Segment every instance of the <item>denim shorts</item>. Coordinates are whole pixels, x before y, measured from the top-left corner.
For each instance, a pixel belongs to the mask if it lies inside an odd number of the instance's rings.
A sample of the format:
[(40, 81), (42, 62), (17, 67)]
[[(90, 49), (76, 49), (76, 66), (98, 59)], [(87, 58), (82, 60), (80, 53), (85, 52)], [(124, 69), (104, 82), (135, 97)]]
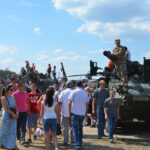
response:
[(43, 119), (44, 130), (45, 132), (49, 132), (51, 130), (52, 133), (56, 133), (57, 131), (57, 119)]
[(30, 127), (36, 127), (37, 125), (38, 117), (39, 119), (39, 114), (37, 113), (31, 113), (31, 115), (28, 115), (27, 120), (27, 126)]

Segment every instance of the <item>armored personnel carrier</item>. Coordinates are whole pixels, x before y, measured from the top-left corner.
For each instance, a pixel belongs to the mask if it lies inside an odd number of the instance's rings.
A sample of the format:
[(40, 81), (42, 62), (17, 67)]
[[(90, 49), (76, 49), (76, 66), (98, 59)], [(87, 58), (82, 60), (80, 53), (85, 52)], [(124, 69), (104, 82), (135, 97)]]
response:
[(122, 82), (120, 79), (110, 68), (106, 67), (105, 68), (103, 72), (97, 72), (98, 68), (96, 63), (91, 61), (90, 64), (91, 69), (90, 74), (93, 75), (99, 75), (97, 74), (103, 75), (97, 80), (105, 80), (108, 89), (112, 89), (116, 91), (116, 98), (118, 98), (120, 103), (120, 120), (123, 121), (131, 121), (134, 119), (143, 120), (149, 123), (150, 121), (150, 116), (149, 118), (150, 110), (150, 59), (148, 59), (144, 58), (144, 62), (143, 65), (136, 61), (133, 62), (129, 61), (127, 63), (127, 67), (129, 80), (127, 88), (120, 88), (120, 86)]

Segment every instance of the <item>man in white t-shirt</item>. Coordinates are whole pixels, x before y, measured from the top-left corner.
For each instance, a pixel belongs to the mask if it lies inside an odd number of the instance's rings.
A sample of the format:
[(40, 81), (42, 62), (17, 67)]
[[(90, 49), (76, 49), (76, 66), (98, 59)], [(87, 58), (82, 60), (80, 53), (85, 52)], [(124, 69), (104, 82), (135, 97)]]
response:
[[(64, 141), (64, 145), (67, 146), (69, 141), (70, 143), (73, 142), (72, 134), (72, 130), (70, 126), (70, 121), (69, 106), (69, 96), (71, 95), (72, 89), (72, 82), (70, 81), (68, 81), (66, 85), (67, 89), (66, 87), (66, 90), (62, 91), (59, 97), (59, 101), (58, 101), (60, 105), (62, 113), (62, 117), (63, 131)], [(70, 133), (69, 131), (70, 129)]]
[(127, 47), (125, 47), (126, 51), (126, 59), (129, 61), (131, 61), (131, 54)]
[(70, 102), (69, 103), (69, 114), (70, 112), (72, 126), (74, 139), (75, 143), (75, 148), (78, 150), (82, 149), (82, 145), (83, 129), (83, 122), (88, 109), (88, 105), (89, 101), (88, 95), (84, 89), (83, 91), (83, 85), (82, 81), (78, 81), (77, 84), (77, 88), (71, 92), (71, 94), (69, 98)]

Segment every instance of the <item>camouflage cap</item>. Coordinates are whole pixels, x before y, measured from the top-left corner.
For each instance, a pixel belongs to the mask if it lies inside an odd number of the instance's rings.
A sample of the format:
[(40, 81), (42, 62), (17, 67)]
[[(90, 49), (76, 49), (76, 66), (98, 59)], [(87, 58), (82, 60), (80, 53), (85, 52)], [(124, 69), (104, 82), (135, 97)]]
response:
[(120, 39), (116, 39), (115, 42), (120, 42)]

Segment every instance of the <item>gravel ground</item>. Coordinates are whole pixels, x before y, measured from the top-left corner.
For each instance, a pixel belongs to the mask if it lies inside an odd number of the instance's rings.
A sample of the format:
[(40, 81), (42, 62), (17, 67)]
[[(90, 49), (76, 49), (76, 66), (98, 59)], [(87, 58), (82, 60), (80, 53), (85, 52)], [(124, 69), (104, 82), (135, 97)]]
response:
[[(150, 126), (147, 126), (143, 124), (134, 124), (130, 125), (126, 125), (124, 128), (126, 129), (118, 128), (117, 127), (117, 131), (115, 135), (115, 143), (113, 144), (110, 143), (108, 139), (108, 137), (103, 137), (105, 138), (99, 140), (97, 139), (96, 138), (97, 130), (96, 128), (84, 127), (83, 150), (150, 150)], [(17, 144), (19, 149), (22, 150), (43, 150), (45, 149), (45, 145), (44, 138), (38, 138), (38, 139), (34, 141), (30, 144), (26, 144), (23, 146), (18, 143)], [(62, 145), (63, 141), (63, 137), (62, 136), (58, 136), (59, 146), (60, 150), (74, 150), (74, 145), (72, 144), (65, 147)], [(50, 149), (53, 150), (54, 150), (53, 144)], [(41, 128), (43, 131), (42, 125)]]
[[(96, 139), (97, 130), (96, 128), (84, 127), (84, 137), (83, 142), (84, 140), (83, 149), (84, 150), (150, 150), (150, 131), (149, 133), (145, 131), (139, 130), (136, 132), (132, 130), (132, 131), (129, 130), (127, 134), (125, 133), (116, 133), (115, 138), (115, 144), (111, 144), (106, 136), (105, 138), (104, 138), (100, 140)], [(30, 145), (20, 146), (18, 143), (18, 147), (22, 150), (28, 150), (26, 149), (35, 150), (43, 150), (45, 149), (44, 144), (44, 138), (40, 139), (38, 139), (31, 144)], [(63, 142), (63, 138), (62, 136), (58, 136), (60, 150), (74, 150), (74, 146), (73, 144), (66, 147), (65, 148), (62, 144)], [(52, 145), (51, 150), (54, 150), (54, 148)]]

